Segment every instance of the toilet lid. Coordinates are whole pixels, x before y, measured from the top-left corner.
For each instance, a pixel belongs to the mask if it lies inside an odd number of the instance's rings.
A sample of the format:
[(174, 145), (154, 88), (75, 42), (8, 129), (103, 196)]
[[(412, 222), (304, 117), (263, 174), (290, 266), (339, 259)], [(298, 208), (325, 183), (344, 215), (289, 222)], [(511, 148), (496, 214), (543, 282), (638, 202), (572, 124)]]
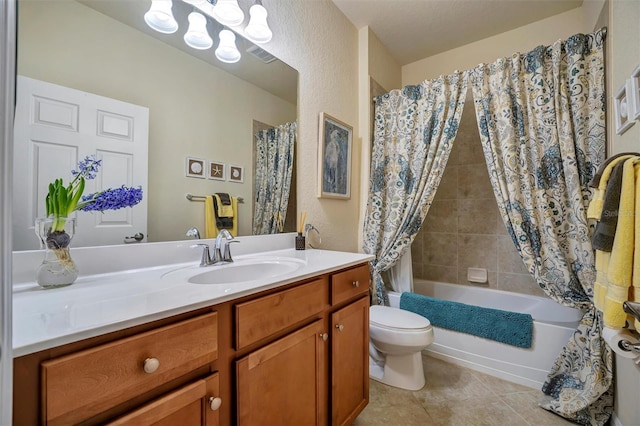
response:
[(412, 312), (396, 308), (375, 305), (370, 307), (370, 322), (378, 326), (388, 328), (408, 330), (426, 330), (431, 328), (430, 322), (427, 318)]

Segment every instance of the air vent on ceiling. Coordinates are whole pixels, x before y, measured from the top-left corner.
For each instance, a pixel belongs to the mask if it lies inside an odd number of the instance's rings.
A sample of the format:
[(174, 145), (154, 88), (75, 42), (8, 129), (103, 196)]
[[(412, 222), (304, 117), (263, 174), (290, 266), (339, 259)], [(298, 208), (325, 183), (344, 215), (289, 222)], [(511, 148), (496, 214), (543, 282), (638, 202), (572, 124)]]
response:
[(276, 60), (277, 58), (268, 52), (258, 46), (254, 45), (245, 50), (249, 53), (254, 56), (263, 62), (267, 64), (272, 62)]

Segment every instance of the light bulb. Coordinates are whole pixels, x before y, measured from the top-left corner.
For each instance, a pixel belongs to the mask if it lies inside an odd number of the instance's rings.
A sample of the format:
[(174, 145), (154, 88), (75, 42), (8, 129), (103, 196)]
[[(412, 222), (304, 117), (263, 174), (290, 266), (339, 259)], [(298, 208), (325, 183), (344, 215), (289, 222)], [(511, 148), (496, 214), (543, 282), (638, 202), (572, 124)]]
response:
[(267, 10), (258, 1), (249, 9), (250, 18), (249, 23), (245, 29), (245, 33), (250, 40), (256, 43), (264, 43), (269, 42), (272, 38), (272, 32), (269, 27), (267, 21)]
[(213, 41), (207, 32), (206, 28), (207, 22), (205, 17), (201, 14), (197, 12), (191, 12), (188, 17), (189, 25), (188, 31), (184, 34), (184, 40), (187, 45), (195, 49), (203, 50), (208, 49), (213, 45)]
[(231, 30), (224, 29), (219, 33), (220, 42), (218, 47), (215, 51), (216, 57), (221, 61), (227, 63), (234, 63), (239, 61), (241, 56), (235, 44), (235, 35)]
[(169, 34), (176, 32), (178, 28), (178, 25), (172, 13), (172, 0), (152, 0), (151, 6), (148, 12), (145, 12), (144, 19), (148, 26), (159, 32)]
[(237, 0), (218, 0), (214, 7), (212, 12), (214, 18), (224, 25), (231, 26), (236, 26), (242, 23), (244, 19), (244, 14), (238, 4)]

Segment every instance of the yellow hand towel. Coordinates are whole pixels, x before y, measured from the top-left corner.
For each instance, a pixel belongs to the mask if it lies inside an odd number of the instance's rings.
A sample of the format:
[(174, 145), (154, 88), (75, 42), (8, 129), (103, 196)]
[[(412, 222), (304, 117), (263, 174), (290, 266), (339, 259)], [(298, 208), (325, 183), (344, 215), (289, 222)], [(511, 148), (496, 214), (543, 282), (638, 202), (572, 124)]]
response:
[(587, 212), (587, 219), (593, 219), (600, 220), (604, 201), (604, 196), (609, 178), (614, 167), (617, 164), (621, 161), (634, 157), (633, 155), (622, 155), (610, 161), (603, 171), (597, 189), (595, 189), (593, 198), (589, 205)]
[(608, 286), (604, 309), (604, 321), (606, 326), (613, 328), (620, 328), (625, 325), (626, 315), (622, 308), (622, 303), (628, 299), (628, 293), (632, 280), (634, 255), (635, 197), (635, 164), (640, 157), (634, 157), (625, 160), (623, 172), (618, 221), (607, 274)]
[(216, 198), (216, 203), (218, 210), (218, 217), (234, 217), (235, 215), (235, 210), (233, 207), (233, 200), (231, 204), (227, 205), (223, 205), (223, 204), (220, 197), (218, 193), (214, 194)]
[(605, 300), (608, 284), (607, 279), (608, 265), (610, 258), (610, 253), (599, 250), (595, 250), (596, 278), (594, 284), (594, 304), (597, 309), (602, 312), (604, 310)]
[[(213, 202), (213, 196), (207, 196), (205, 199), (205, 238), (216, 238), (220, 231), (216, 225)], [(233, 213), (233, 227), (228, 230), (232, 236), (236, 237), (238, 232), (237, 205), (237, 197), (231, 197), (231, 206)]]

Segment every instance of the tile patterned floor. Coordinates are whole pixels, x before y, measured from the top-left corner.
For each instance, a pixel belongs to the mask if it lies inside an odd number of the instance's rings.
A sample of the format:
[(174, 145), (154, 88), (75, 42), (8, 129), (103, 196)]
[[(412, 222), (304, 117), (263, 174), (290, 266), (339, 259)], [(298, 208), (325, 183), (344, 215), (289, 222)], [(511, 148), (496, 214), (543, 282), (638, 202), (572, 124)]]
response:
[(538, 407), (538, 401), (541, 395), (540, 391), (506, 381), (434, 358), (423, 355), (426, 383), (425, 387), (418, 391), (408, 391), (383, 385), (374, 380), (370, 381), (370, 403), (356, 420), (352, 426), (473, 426), (518, 425), (553, 426), (574, 425), (563, 418)]

